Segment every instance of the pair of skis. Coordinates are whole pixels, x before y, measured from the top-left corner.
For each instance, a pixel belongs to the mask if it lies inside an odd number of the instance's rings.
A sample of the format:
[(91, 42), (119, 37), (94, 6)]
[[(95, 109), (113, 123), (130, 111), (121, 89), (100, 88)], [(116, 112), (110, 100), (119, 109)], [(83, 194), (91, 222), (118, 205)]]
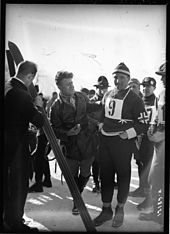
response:
[[(70, 169), (64, 156), (61, 150), (54, 132), (52, 128), (51, 127), (50, 123), (43, 108), (41, 109), (42, 113), (44, 114), (45, 120), (44, 124), (43, 129), (50, 144), (56, 159), (58, 163), (66, 181), (73, 198), (76, 205), (78, 209), (83, 222), (88, 233), (89, 232), (96, 232), (96, 230), (87, 209), (81, 196), (79, 190), (75, 181), (71, 173)], [(20, 62), (24, 61), (24, 59), (19, 49), (16, 45), (15, 43), (9, 41), (8, 44), (9, 50), (6, 50), (7, 59), (9, 68), (10, 76), (12, 78), (15, 74), (15, 64), (17, 67)], [(33, 97), (37, 96), (37, 92), (33, 84), (34, 83), (32, 83), (29, 88), (30, 92), (32, 96)]]

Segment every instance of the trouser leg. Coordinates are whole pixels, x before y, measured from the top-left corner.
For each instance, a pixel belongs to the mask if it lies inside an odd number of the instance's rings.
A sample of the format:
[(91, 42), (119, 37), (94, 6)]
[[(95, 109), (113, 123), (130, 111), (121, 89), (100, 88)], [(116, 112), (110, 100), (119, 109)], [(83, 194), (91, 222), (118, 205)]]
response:
[(118, 149), (119, 153), (119, 157), (114, 160), (116, 161), (114, 161), (117, 174), (117, 180), (118, 188), (117, 199), (118, 203), (125, 204), (126, 201), (129, 193), (130, 184), (131, 174), (131, 160), (132, 156), (129, 142), (127, 140), (124, 144), (124, 149), (121, 141)]
[(151, 166), (152, 158), (153, 158), (154, 148), (153, 142), (149, 141), (147, 136), (144, 136), (142, 139), (140, 150), (140, 157), (142, 164), (140, 175), (139, 182), (141, 188), (143, 188), (148, 189), (150, 186), (148, 182), (148, 178)]
[(44, 178), (45, 176), (44, 180), (46, 181), (49, 181), (51, 177), (50, 171), (50, 167), (49, 162), (48, 160), (44, 159), (44, 165), (43, 169), (44, 167), (43, 173), (44, 171)]
[(151, 183), (152, 189), (152, 195), (154, 198), (157, 194), (157, 191), (161, 190), (160, 189), (160, 188), (164, 190), (164, 172), (165, 164), (164, 166), (165, 150), (165, 142), (163, 142), (155, 144), (155, 153), (152, 161), (151, 168), (149, 176), (149, 182)]
[[(73, 176), (78, 189), (80, 192), (79, 185), (79, 180), (78, 176), (79, 172), (79, 168), (80, 162), (76, 160), (72, 159), (66, 158), (68, 165), (70, 169), (71, 173)], [(73, 196), (73, 205), (72, 214), (74, 215), (78, 215), (79, 213), (78, 208), (77, 210), (76, 204)]]
[(88, 181), (91, 174), (90, 172), (91, 168), (91, 167), (94, 161), (94, 157), (89, 157), (91, 158), (84, 159), (80, 162), (80, 166), (79, 181), (79, 187), (80, 193), (82, 193)]
[(114, 185), (113, 187), (115, 172), (114, 174), (114, 170), (111, 164), (108, 165), (107, 163), (102, 163), (102, 164), (100, 168), (101, 185), (101, 194), (102, 202), (105, 203), (111, 203), (114, 191)]
[(100, 158), (101, 180), (101, 187), (102, 201), (105, 202), (111, 202), (113, 194), (114, 185), (113, 185), (115, 174), (116, 172), (117, 176), (118, 189), (117, 198), (119, 203), (124, 203), (126, 202), (129, 191), (131, 172), (131, 161), (132, 153), (131, 151), (133, 142), (130, 140), (124, 140), (122, 139), (118, 136), (112, 137), (108, 137), (102, 136), (100, 151)]
[(165, 143), (163, 140), (163, 142), (155, 144), (155, 153), (153, 158), (150, 172), (149, 176), (149, 180), (151, 185), (151, 189), (152, 197), (153, 201), (154, 211), (156, 215), (161, 221), (163, 224), (164, 210), (164, 176), (165, 160), (164, 162), (165, 156)]
[(78, 186), (80, 193), (82, 193), (89, 179), (90, 175), (86, 177), (85, 177), (81, 175), (79, 175), (78, 180)]
[(142, 188), (141, 182), (141, 178), (140, 180), (143, 166), (142, 162), (140, 160), (136, 160), (136, 163), (138, 167), (138, 171), (139, 181), (139, 187)]
[(79, 167), (79, 161), (72, 159), (66, 158), (68, 165), (70, 169), (71, 173), (73, 176), (78, 187), (78, 181)]
[[(78, 189), (80, 193), (80, 195), (83, 191), (89, 179), (90, 175), (90, 172), (88, 176), (85, 176), (81, 175), (81, 168), (80, 170), (80, 174), (75, 176), (74, 177), (76, 183), (78, 187)], [(74, 200), (74, 204), (73, 207), (72, 212), (74, 215), (78, 215), (79, 213), (79, 212), (76, 206), (76, 205)], [(85, 171), (86, 173), (87, 165), (88, 164), (85, 164), (85, 168), (83, 168)], [(89, 169), (90, 171), (90, 166)]]
[(10, 225), (18, 225), (22, 223), (22, 219), (24, 212), (24, 208), (28, 191), (29, 182), (28, 161), (28, 157), (27, 146), (24, 147), (24, 149), (22, 148), (19, 149), (15, 158), (10, 164), (8, 168), (8, 180), (7, 178), (8, 184), (6, 185), (8, 188), (7, 196), (6, 200), (7, 204), (5, 207), (4, 218)]
[(99, 185), (99, 164), (97, 160), (94, 160), (93, 164), (92, 165), (92, 172), (93, 180), (94, 184)]
[(47, 139), (45, 135), (46, 134), (41, 134), (43, 135), (38, 136), (38, 142), (37, 149), (35, 153), (35, 181), (38, 183), (42, 183), (43, 176), (44, 170), (44, 165), (45, 157), (44, 159), (46, 144), (47, 146)]
[(113, 183), (114, 181), (115, 171), (113, 163), (110, 157), (110, 154), (107, 142), (108, 138), (104, 136), (100, 135), (100, 139), (99, 156), (100, 176), (101, 182), (101, 198), (103, 203), (111, 203), (113, 195), (114, 189)]
[[(87, 183), (90, 176), (90, 170), (92, 163), (94, 159), (95, 158), (86, 159), (81, 161), (70, 159), (67, 158), (67, 162), (70, 168), (72, 174), (74, 178), (78, 188), (79, 192), (82, 193)], [(73, 201), (73, 206), (72, 213), (75, 215), (79, 214), (79, 213), (76, 207), (74, 200)]]
[(10, 178), (9, 169), (10, 169), (6, 163), (4, 163), (3, 168), (3, 217), (4, 221), (8, 222), (9, 223), (10, 223), (12, 219), (11, 215), (12, 217), (12, 212), (10, 212), (11, 207), (10, 190), (11, 190), (9, 180), (10, 182)]

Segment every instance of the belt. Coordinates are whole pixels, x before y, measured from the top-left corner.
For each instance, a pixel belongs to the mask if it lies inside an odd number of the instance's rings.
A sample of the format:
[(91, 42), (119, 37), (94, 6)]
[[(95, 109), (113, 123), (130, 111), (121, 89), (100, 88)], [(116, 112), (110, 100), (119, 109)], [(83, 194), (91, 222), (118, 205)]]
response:
[(120, 123), (121, 122), (122, 123), (133, 122), (133, 120), (129, 119), (118, 119)]
[(124, 131), (114, 132), (105, 132), (102, 128), (101, 131), (102, 135), (109, 136), (116, 136), (123, 132)]

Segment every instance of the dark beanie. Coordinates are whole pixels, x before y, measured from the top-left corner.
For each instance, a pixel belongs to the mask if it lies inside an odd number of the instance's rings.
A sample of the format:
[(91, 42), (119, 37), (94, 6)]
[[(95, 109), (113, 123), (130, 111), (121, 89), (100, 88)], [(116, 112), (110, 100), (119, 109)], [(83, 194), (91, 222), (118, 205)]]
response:
[(58, 86), (60, 82), (64, 79), (68, 79), (73, 78), (73, 73), (66, 71), (58, 71), (55, 77), (55, 81)]
[(127, 67), (123, 62), (119, 64), (114, 70), (112, 74), (118, 73), (122, 73), (126, 75), (129, 75), (130, 77), (130, 71), (128, 67)]

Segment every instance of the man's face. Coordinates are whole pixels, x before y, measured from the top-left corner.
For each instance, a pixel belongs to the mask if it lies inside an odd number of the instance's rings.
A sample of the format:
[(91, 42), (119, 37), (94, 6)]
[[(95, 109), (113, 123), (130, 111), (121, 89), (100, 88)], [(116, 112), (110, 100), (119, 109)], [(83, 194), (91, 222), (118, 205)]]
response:
[(28, 88), (29, 87), (36, 76), (37, 75), (35, 75), (31, 73), (30, 72), (27, 76), (26, 74), (25, 84)]
[(72, 78), (68, 78), (61, 80), (60, 85), (59, 83), (58, 87), (63, 95), (68, 96), (73, 96), (74, 92), (75, 92), (73, 83)]
[(131, 90), (138, 95), (139, 95), (140, 90), (140, 86), (138, 84), (134, 83), (130, 83), (129, 85)]
[(128, 75), (121, 73), (115, 73), (117, 74), (113, 74), (114, 82), (114, 83), (118, 90), (122, 90), (126, 88), (128, 85), (128, 84), (130, 77)]
[(58, 94), (56, 92), (53, 96), (53, 99), (56, 100), (58, 96)]
[(89, 97), (87, 93), (83, 91), (81, 92), (87, 97)]
[(166, 84), (166, 75), (162, 75), (161, 80), (165, 88)]
[(99, 96), (103, 97), (106, 92), (107, 92), (108, 88), (109, 87), (101, 87), (99, 86), (96, 91), (96, 92)]
[(147, 85), (143, 85), (143, 95), (146, 97), (152, 95), (155, 89), (155, 87), (151, 85), (145, 84)]

